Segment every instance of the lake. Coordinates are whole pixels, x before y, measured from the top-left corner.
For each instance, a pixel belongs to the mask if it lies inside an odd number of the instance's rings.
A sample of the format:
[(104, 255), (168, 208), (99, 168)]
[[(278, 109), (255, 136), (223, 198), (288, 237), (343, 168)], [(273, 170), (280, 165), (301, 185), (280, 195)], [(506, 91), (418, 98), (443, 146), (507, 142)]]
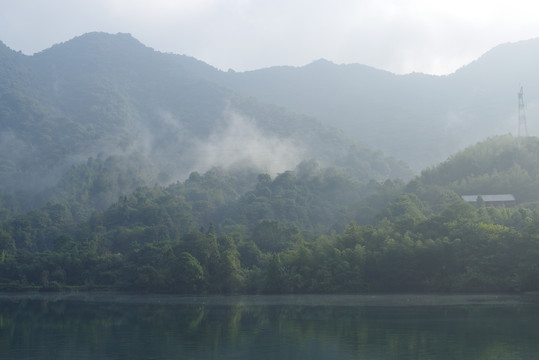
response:
[(113, 293), (67, 293), (63, 294), (0, 294), (0, 359), (18, 360), (23, 359), (130, 359), (360, 359), (539, 359), (539, 297), (528, 295), (423, 295), (269, 296), (193, 297), (119, 294)]

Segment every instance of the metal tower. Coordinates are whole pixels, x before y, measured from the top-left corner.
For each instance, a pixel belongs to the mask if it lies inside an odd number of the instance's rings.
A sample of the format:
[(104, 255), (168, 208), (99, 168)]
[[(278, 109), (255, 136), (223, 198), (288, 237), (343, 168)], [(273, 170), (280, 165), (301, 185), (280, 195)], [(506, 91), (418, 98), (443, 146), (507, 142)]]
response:
[(526, 119), (525, 106), (523, 96), (523, 88), (522, 85), (518, 94), (518, 137), (522, 136), (521, 131), (522, 127), (524, 130), (524, 136), (528, 136), (527, 124)]

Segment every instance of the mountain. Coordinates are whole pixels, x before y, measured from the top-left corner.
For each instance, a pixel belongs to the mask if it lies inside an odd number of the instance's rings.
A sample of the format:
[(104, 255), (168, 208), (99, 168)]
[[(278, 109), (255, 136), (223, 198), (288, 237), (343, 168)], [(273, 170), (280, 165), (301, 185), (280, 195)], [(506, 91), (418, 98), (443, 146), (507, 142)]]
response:
[(223, 72), (189, 56), (160, 53), (144, 45), (128, 34), (88, 33), (31, 56), (26, 56), (0, 43), (0, 189), (5, 195), (20, 192), (33, 195), (23, 204), (9, 206), (27, 208), (50, 201), (63, 201), (66, 197), (93, 198), (95, 207), (104, 208), (120, 195), (144, 184), (164, 184), (185, 179), (194, 171), (204, 172), (215, 166), (230, 168), (250, 166), (255, 171), (275, 175), (294, 168), (305, 159), (315, 159), (323, 166), (335, 166), (362, 183), (391, 178), (409, 179), (412, 173), (403, 161), (417, 172), (440, 162), (465, 147), (492, 136), (517, 132), (517, 93), (522, 85), (527, 106), (529, 134), (535, 134), (539, 129), (534, 121), (539, 95), (539, 72), (534, 65), (539, 61), (539, 39), (500, 45), (451, 75), (435, 76), (420, 74), (397, 75), (360, 64), (338, 65), (322, 59), (302, 67), (281, 66), (246, 72)]
[(529, 134), (538, 134), (539, 128), (536, 121), (539, 95), (539, 71), (536, 65), (539, 61), (539, 38), (526, 41), (500, 45), (470, 64), (447, 76), (434, 76), (417, 73), (397, 75), (359, 64), (337, 65), (325, 60), (319, 60), (302, 67), (275, 67), (241, 73), (227, 72), (223, 77), (222, 83), (240, 93), (255, 96), (263, 101), (282, 105), (292, 110), (315, 117), (323, 123), (342, 129), (348, 135), (361, 142), (407, 162), (416, 172), (444, 160), (450, 155), (463, 148), (491, 136), (511, 133), (516, 134), (518, 130), (517, 103), (517, 93), (523, 85), (528, 111)]
[(0, 191), (5, 194), (25, 193), (34, 196), (21, 206), (20, 211), (50, 201), (64, 201), (70, 198), (91, 202), (95, 208), (103, 209), (119, 197), (141, 185), (164, 184), (186, 179), (192, 171), (204, 172), (216, 166), (228, 169), (247, 168), (272, 175), (293, 169), (305, 159), (314, 159), (324, 166), (335, 166), (362, 183), (390, 178), (410, 178), (411, 172), (405, 164), (366, 147), (336, 129), (320, 123), (315, 118), (288, 111), (280, 106), (268, 105), (247, 95), (238, 95), (221, 83), (224, 73), (189, 56), (158, 53), (127, 34), (88, 33), (31, 56), (21, 55), (0, 43)]

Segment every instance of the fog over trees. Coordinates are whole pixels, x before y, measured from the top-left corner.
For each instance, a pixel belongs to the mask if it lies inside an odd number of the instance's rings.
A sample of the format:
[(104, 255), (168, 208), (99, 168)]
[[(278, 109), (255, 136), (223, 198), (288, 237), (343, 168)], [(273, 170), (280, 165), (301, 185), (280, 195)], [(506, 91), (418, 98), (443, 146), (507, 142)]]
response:
[[(473, 63), (448, 76), (397, 75), (360, 65), (336, 65), (322, 59), (300, 68), (280, 67), (241, 73), (220, 71), (189, 56), (158, 53), (126, 34), (88, 33), (29, 57), (0, 44), (0, 288), (10, 290), (115, 289), (147, 292), (194, 293), (341, 293), (388, 291), (529, 291), (539, 289), (538, 260), (539, 138), (511, 136), (517, 127), (517, 92), (521, 83), (525, 85), (530, 135), (538, 131), (534, 119), (539, 87), (533, 60), (539, 56), (538, 40), (498, 46)], [(490, 195), (512, 194), (516, 203), (499, 207), (486, 202), (466, 203), (461, 195)]]

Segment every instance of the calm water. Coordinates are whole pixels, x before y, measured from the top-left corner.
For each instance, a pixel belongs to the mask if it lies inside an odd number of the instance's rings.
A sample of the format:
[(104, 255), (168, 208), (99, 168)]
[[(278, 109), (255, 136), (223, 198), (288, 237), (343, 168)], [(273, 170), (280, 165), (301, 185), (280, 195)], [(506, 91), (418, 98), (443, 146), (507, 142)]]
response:
[(539, 298), (530, 296), (460, 295), (456, 296), (392, 295), (364, 296), (298, 296), (208, 297), (142, 296), (109, 294), (86, 294), (0, 295), (0, 359), (238, 359), (475, 359), (539, 359)]

